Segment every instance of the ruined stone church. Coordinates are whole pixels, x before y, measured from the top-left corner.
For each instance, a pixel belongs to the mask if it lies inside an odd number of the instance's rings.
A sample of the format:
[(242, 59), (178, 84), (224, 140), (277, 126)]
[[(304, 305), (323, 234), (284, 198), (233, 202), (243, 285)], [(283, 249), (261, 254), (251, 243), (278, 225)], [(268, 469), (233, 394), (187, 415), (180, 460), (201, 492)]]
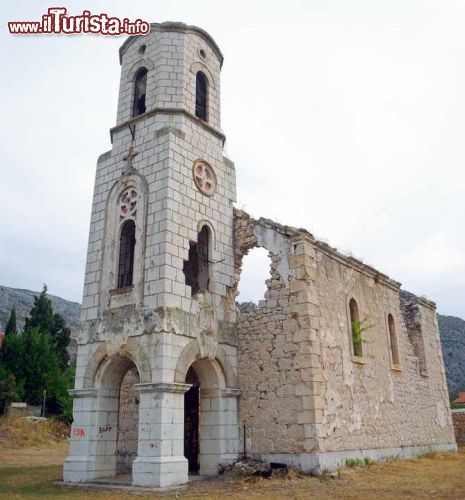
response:
[[(116, 125), (110, 130), (112, 149), (98, 158), (93, 198), (75, 382), (74, 412), (69, 455), (64, 465), (65, 482), (90, 482), (125, 474), (130, 485), (157, 487), (186, 483), (189, 474), (216, 475), (220, 464), (235, 462), (242, 454), (317, 472), (343, 465), (348, 458), (408, 457), (429, 450), (456, 450), (434, 303), (400, 290), (399, 282), (315, 239), (309, 232), (262, 219), (256, 220), (234, 207), (236, 191), (235, 165), (224, 155), (220, 115), (220, 73), (223, 62), (222, 52), (209, 34), (197, 27), (172, 23), (152, 24), (150, 35), (129, 37), (120, 48), (121, 77)], [(240, 311), (235, 304), (243, 257), (256, 246), (268, 250), (271, 261), (267, 290), (258, 307)]]

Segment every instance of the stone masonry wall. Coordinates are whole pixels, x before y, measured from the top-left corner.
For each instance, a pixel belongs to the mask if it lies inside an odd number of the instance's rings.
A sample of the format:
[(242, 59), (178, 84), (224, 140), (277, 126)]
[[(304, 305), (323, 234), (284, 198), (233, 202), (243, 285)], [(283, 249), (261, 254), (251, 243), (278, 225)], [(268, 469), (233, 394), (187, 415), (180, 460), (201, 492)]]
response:
[(315, 422), (322, 417), (318, 408), (321, 377), (318, 339), (316, 339), (317, 311), (316, 299), (312, 286), (315, 269), (312, 250), (301, 240), (295, 240), (290, 244), (289, 239), (298, 235), (291, 229), (280, 234), (272, 232), (272, 227), (266, 220), (258, 230), (253, 221), (243, 211), (236, 211), (235, 229), (236, 247), (236, 278), (239, 279), (242, 257), (252, 247), (262, 245), (270, 251), (271, 265), (265, 298), (256, 310), (245, 311), (240, 314), (237, 327), (240, 352), (238, 370), (241, 393), (240, 420), (247, 428), (247, 451), (254, 454), (267, 453), (302, 453), (316, 449)]
[[(401, 306), (399, 284), (372, 268), (316, 240), (306, 231), (278, 225), (266, 219), (254, 220), (238, 209), (235, 213), (236, 265), (236, 280), (240, 279), (241, 258), (254, 246), (261, 246), (269, 250), (271, 259), (271, 278), (266, 281), (267, 290), (257, 309), (241, 311), (238, 323), (239, 359), (239, 383), (242, 394), (239, 419), (248, 427), (248, 452), (262, 454), (326, 452), (452, 444), (454, 440), (434, 304), (409, 294), (406, 308), (405, 295)], [(356, 299), (360, 317), (371, 327), (364, 333), (363, 356), (353, 356), (349, 301)], [(398, 366), (393, 364), (390, 348), (388, 314), (393, 316), (400, 358)]]
[[(320, 304), (320, 335), (322, 346), (324, 389), (322, 394), (325, 406), (324, 417), (318, 430), (322, 451), (334, 451), (450, 443), (454, 441), (451, 432), (450, 413), (445, 385), (444, 370), (433, 305), (425, 301), (418, 305), (417, 343), (422, 342), (425, 347), (424, 365), (420, 362), (408, 333), (400, 305), (398, 284), (385, 277), (358, 270), (323, 252), (318, 253), (317, 285)], [(372, 326), (365, 334), (362, 358), (353, 357), (351, 349), (351, 327), (347, 304), (352, 297), (357, 301), (361, 318), (367, 318), (367, 323)], [(400, 361), (398, 368), (391, 364), (387, 315), (392, 313), (396, 330)]]
[(454, 427), (455, 435), (457, 443), (462, 445), (465, 444), (465, 409), (453, 409), (452, 412), (452, 416)]

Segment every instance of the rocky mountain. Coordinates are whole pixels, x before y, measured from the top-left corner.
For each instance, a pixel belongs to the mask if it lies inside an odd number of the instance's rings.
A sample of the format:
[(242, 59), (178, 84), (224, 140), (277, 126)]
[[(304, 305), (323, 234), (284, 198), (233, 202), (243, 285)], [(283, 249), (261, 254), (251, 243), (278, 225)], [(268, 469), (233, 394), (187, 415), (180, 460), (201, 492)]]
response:
[(446, 316), (438, 314), (438, 321), (444, 360), (446, 368), (446, 372), (448, 383), (448, 388), (450, 393), (454, 393), (465, 390), (465, 321), (460, 318), (452, 316)]
[[(34, 300), (34, 296), (38, 295), (41, 293), (23, 289), (17, 289), (4, 286), (0, 286), (0, 330), (4, 331), (12, 306), (16, 307), (18, 329), (22, 329), (24, 326), (25, 318), (30, 311)], [(54, 311), (63, 316), (71, 331), (74, 338), (80, 327), (80, 314), (81, 304), (69, 301), (57, 296), (52, 295), (48, 295), (52, 302)]]

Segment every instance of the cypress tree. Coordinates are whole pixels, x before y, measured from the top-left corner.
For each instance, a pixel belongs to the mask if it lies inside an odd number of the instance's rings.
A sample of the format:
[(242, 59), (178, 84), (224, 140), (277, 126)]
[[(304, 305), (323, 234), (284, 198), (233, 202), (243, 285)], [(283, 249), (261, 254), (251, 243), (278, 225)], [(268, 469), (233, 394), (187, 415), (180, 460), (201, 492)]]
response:
[(11, 333), (16, 333), (17, 331), (16, 316), (16, 309), (14, 305), (11, 310), (9, 318), (6, 327), (5, 331), (5, 335), (7, 335)]
[(50, 332), (53, 326), (53, 309), (51, 300), (47, 296), (47, 287), (44, 283), (43, 289), (39, 296), (34, 296), (34, 303), (30, 313), (29, 317), (26, 317), (25, 324), (25, 332), (31, 328), (37, 327), (46, 332)]

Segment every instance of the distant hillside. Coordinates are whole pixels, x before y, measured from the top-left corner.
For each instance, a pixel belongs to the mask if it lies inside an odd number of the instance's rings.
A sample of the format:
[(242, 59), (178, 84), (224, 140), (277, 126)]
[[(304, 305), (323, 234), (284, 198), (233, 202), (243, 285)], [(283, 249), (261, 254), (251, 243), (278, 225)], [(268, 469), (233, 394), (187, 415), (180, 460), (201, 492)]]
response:
[(449, 392), (456, 392), (460, 390), (465, 390), (465, 321), (459, 317), (438, 315), (438, 321), (444, 360), (445, 361)]
[[(34, 296), (38, 295), (41, 293), (23, 289), (18, 289), (2, 286), (0, 286), (0, 330), (4, 330), (12, 307), (16, 305), (17, 321), (19, 329), (23, 329), (26, 315), (29, 313), (34, 301)], [(75, 337), (80, 327), (80, 311), (81, 307), (79, 303), (69, 301), (53, 295), (48, 295), (52, 302), (54, 311), (63, 316), (65, 320), (72, 332), (72, 336)]]

